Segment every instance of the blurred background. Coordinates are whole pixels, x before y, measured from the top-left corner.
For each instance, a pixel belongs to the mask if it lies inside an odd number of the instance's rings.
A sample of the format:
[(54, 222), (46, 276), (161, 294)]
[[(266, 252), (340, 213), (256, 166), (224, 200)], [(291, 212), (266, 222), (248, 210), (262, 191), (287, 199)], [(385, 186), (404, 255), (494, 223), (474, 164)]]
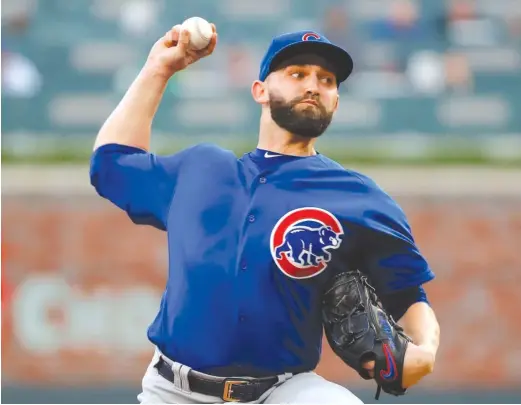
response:
[[(521, 5), (519, 0), (190, 0), (2, 0), (2, 403), (136, 403), (141, 378), (153, 352), (145, 333), (157, 310), (166, 275), (166, 236), (159, 231), (132, 225), (124, 214), (96, 195), (89, 185), (88, 162), (95, 134), (140, 69), (153, 42), (173, 25), (195, 14), (216, 23), (220, 41), (215, 54), (173, 77), (154, 123), (154, 151), (168, 154), (199, 141), (213, 141), (240, 154), (256, 146), (259, 111), (248, 92), (263, 53), (274, 35), (296, 29), (318, 30), (350, 51), (355, 60), (355, 72), (341, 88), (341, 106), (330, 129), (318, 143), (319, 150), (346, 165), (370, 175), (401, 203), (408, 216), (417, 242), (438, 276), (426, 289), (442, 326), (442, 343), (435, 372), (403, 398), (385, 396), (381, 402), (438, 403), (521, 402), (521, 319), (520, 314), (521, 252)], [(350, 388), (366, 402), (374, 402), (374, 384), (360, 379), (325, 348), (318, 372)]]

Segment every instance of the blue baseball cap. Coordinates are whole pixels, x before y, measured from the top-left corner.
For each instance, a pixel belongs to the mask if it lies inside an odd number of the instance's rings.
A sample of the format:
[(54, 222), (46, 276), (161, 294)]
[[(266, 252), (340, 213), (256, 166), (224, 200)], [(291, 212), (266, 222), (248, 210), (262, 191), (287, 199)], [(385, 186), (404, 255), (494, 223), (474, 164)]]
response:
[(260, 68), (259, 80), (264, 81), (266, 78), (280, 62), (290, 57), (303, 53), (312, 53), (320, 55), (334, 67), (337, 78), (339, 84), (347, 79), (352, 72), (353, 68), (353, 60), (347, 51), (331, 42), (323, 35), (314, 31), (299, 31), (297, 32), (285, 33), (274, 38), (262, 60)]

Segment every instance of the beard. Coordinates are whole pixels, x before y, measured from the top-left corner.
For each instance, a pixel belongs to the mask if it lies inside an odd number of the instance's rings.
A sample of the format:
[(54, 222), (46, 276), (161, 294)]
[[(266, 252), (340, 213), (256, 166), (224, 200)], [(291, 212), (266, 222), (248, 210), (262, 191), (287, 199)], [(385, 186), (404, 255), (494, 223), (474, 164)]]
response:
[[(307, 138), (316, 138), (323, 134), (330, 124), (333, 116), (333, 112), (328, 112), (324, 106), (317, 99), (307, 95), (287, 101), (280, 96), (270, 92), (270, 104), (271, 116), (274, 122), (280, 127), (295, 135)], [(318, 102), (317, 106), (302, 104), (299, 109), (299, 103), (305, 100), (311, 100)]]

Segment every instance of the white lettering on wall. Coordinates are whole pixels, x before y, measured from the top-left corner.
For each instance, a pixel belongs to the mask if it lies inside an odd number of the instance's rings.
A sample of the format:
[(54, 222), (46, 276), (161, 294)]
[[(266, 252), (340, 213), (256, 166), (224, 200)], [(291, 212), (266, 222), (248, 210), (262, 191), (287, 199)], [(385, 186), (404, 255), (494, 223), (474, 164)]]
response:
[(12, 296), (12, 313), (14, 333), (21, 345), (27, 350), (40, 355), (52, 354), (60, 350), (94, 350), (100, 352), (112, 353), (116, 352), (134, 354), (140, 351), (151, 351), (146, 335), (147, 328), (157, 313), (161, 293), (151, 287), (143, 286), (136, 286), (118, 290), (113, 288), (103, 287), (87, 292), (71, 286), (58, 276), (39, 276), (29, 278), (19, 285)]

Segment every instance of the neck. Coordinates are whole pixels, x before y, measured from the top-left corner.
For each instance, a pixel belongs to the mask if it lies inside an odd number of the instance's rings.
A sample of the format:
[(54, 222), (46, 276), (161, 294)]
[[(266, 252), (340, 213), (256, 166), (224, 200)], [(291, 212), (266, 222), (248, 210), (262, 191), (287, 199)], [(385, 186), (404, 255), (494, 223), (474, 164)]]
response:
[(310, 139), (293, 134), (280, 127), (271, 120), (264, 120), (261, 118), (258, 147), (260, 149), (267, 150), (276, 153), (295, 156), (308, 156), (317, 155), (314, 146), (316, 139), (314, 138)]

